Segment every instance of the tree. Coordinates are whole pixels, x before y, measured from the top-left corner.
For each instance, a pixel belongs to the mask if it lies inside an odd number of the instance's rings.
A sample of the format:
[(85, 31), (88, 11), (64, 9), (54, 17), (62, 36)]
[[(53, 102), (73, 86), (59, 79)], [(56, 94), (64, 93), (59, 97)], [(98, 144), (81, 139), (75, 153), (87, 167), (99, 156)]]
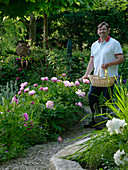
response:
[[(62, 0), (17, 0), (0, 0), (0, 7), (1, 15), (4, 16), (8, 16), (13, 18), (20, 17), (20, 21), (22, 21), (29, 29), (29, 38), (32, 38), (35, 42), (36, 26), (36, 20), (35, 15), (39, 15), (44, 17), (44, 39), (45, 41), (48, 33), (47, 30), (48, 30), (47, 26), (47, 18), (49, 15), (57, 13), (59, 11), (72, 10), (77, 11), (78, 9), (87, 8), (91, 8), (92, 4), (93, 6), (94, 1), (90, 0), (66, 0), (68, 1)], [(28, 17), (30, 18), (28, 23), (28, 21), (27, 21)]]

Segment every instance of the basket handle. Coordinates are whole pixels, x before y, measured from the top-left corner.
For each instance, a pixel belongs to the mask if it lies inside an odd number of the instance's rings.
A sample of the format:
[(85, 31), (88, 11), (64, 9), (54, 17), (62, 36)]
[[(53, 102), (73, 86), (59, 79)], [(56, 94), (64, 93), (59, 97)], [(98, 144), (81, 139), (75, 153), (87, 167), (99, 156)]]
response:
[[(98, 77), (100, 77), (100, 72), (101, 64), (98, 68)], [(107, 69), (105, 69), (105, 77), (107, 77)]]

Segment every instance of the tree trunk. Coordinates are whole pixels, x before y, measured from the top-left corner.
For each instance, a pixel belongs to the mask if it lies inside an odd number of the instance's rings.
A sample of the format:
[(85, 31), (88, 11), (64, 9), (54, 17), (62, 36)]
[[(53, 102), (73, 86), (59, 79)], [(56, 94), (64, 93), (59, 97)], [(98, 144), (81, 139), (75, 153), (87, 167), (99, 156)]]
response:
[(43, 33), (43, 38), (45, 43), (44, 43), (45, 45), (48, 35), (48, 18), (46, 13), (44, 11), (44, 20)]
[(30, 13), (30, 18), (29, 31), (29, 39), (32, 39), (33, 42), (36, 42), (36, 21), (35, 14), (34, 13)]

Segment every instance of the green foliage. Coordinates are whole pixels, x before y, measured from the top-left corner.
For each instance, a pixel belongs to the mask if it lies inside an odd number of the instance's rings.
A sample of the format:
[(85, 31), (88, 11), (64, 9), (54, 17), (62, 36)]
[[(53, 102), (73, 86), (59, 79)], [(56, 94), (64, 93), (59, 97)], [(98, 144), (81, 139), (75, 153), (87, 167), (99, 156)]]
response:
[[(127, 124), (125, 127), (121, 126), (120, 125), (121, 133), (115, 132), (111, 135), (107, 128), (102, 129), (104, 130), (99, 131), (95, 131), (90, 134), (89, 134), (85, 137), (90, 137), (81, 145), (81, 149), (77, 150), (75, 154), (67, 156), (69, 157), (67, 158), (74, 159), (80, 163), (84, 168), (93, 168), (97, 169), (101, 168), (106, 169), (118, 169), (118, 167), (122, 169), (122, 170), (128, 168), (128, 164), (122, 165), (121, 164), (118, 166), (115, 164), (114, 155), (117, 151), (118, 150), (122, 151), (124, 148), (124, 150), (127, 155), (128, 151), (127, 145), (128, 143), (128, 132), (127, 134), (128, 128), (128, 94), (126, 86), (124, 87), (120, 84), (121, 85), (115, 85), (116, 91), (115, 89), (114, 97), (114, 101), (115, 102), (111, 103), (108, 101), (106, 102), (106, 106), (108, 106), (116, 115), (120, 120), (124, 119)], [(114, 130), (118, 127), (111, 127), (113, 131)], [(113, 116), (108, 115), (112, 120)]]
[[(81, 83), (79, 86), (74, 85), (70, 86), (65, 86), (63, 81), (68, 79), (62, 76), (61, 81), (53, 82), (50, 76), (48, 81), (44, 80), (44, 81), (40, 79), (40, 82), (38, 81), (39, 84), (34, 84), (25, 82), (26, 84), (25, 86), (23, 82), (20, 86), (19, 92), (15, 88), (16, 82), (14, 85), (13, 82), (7, 83), (6, 87), (1, 86), (0, 97), (1, 95), (0, 108), (0, 144), (1, 148), (0, 153), (0, 162), (9, 159), (14, 158), (21, 153), (27, 148), (32, 145), (41, 144), (50, 140), (55, 140), (56, 142), (58, 136), (63, 133), (66, 129), (70, 127), (76, 122), (81, 119), (82, 114), (84, 110), (84, 106), (86, 103), (85, 97), (79, 97), (76, 93), (77, 89), (81, 89), (81, 91), (88, 91), (89, 85)], [(54, 107), (50, 109), (46, 107), (47, 101), (51, 101), (54, 103)], [(75, 104), (82, 101), (83, 108)], [(35, 94), (31, 95), (28, 93), (34, 89)], [(44, 90), (46, 86), (49, 89)], [(26, 119), (25, 114), (28, 114)], [(28, 90), (25, 92), (26, 88)]]
[(17, 23), (16, 20), (12, 19), (9, 19), (7, 16), (3, 21), (1, 25), (0, 26), (1, 27), (0, 34), (0, 55), (2, 55), (6, 56), (8, 54), (6, 53), (11, 54), (17, 53), (14, 51), (16, 51), (16, 47), (18, 43), (16, 43), (20, 40), (24, 40), (26, 35), (27, 30), (26, 29), (24, 25), (20, 22)]

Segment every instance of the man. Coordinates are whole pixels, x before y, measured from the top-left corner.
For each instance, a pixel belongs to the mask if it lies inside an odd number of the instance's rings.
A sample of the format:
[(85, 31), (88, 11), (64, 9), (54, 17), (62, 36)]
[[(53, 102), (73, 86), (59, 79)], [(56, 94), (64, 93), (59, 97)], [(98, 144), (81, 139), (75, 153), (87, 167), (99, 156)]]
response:
[[(103, 77), (105, 76), (105, 69), (107, 69), (108, 76), (118, 76), (118, 65), (124, 61), (123, 52), (121, 46), (119, 42), (113, 38), (109, 36), (110, 29), (108, 23), (104, 22), (102, 22), (102, 23), (98, 25), (97, 33), (99, 36), (100, 37), (99, 40), (98, 40), (92, 44), (91, 49), (91, 58), (88, 64), (87, 70), (85, 74), (82, 78), (83, 79), (87, 79), (89, 74), (94, 70), (94, 75), (97, 75), (99, 66), (101, 66), (100, 72), (100, 76)], [(83, 127), (91, 127), (95, 125), (94, 115), (95, 111), (94, 105), (97, 104), (100, 113), (99, 103), (99, 99), (102, 92), (103, 92), (104, 99), (109, 100), (111, 97), (108, 89), (111, 89), (111, 95), (113, 92), (113, 86), (109, 87), (111, 88), (103, 87), (96, 87), (91, 85), (90, 90), (88, 95), (90, 108), (91, 108), (92, 116), (92, 121), (88, 124), (90, 125), (86, 125)], [(106, 113), (104, 109), (102, 113)]]

